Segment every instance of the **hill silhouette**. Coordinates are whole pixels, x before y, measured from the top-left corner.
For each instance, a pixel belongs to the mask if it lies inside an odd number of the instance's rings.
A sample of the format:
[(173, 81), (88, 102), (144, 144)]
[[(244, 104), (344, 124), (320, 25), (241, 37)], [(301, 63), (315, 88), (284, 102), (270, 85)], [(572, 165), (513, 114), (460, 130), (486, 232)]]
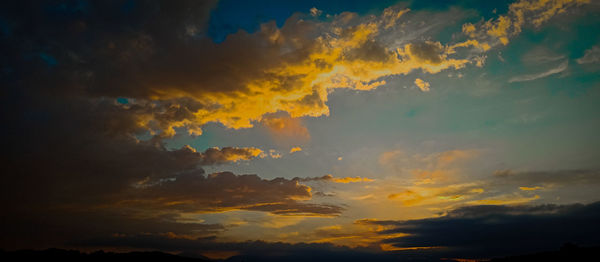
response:
[(570, 243), (566, 243), (559, 251), (553, 251), (543, 252), (532, 254), (526, 255), (522, 255), (491, 259), (490, 262), (535, 262), (540, 261), (549, 262), (558, 261), (576, 261), (580, 262), (589, 261), (600, 261), (600, 246), (588, 247), (579, 247), (576, 245)]
[(113, 262), (128, 261), (160, 261), (193, 262), (211, 261), (206, 259), (185, 257), (170, 254), (156, 251), (150, 252), (140, 252), (118, 253), (99, 251), (90, 253), (86, 253), (75, 250), (53, 249), (48, 249), (46, 250), (32, 250), (4, 251), (0, 250), (0, 260), (5, 261), (64, 261), (68, 262), (75, 261), (109, 261)]
[[(113, 262), (128, 261), (157, 261), (198, 262), (211, 261), (210, 259), (204, 258), (196, 258), (180, 256), (157, 251), (147, 252), (140, 252), (118, 253), (99, 251), (88, 253), (82, 252), (75, 250), (53, 249), (45, 250), (30, 250), (8, 251), (0, 250), (0, 261), (23, 261), (27, 260), (38, 261), (44, 261), (55, 260), (63, 262), (80, 261), (109, 261)], [(588, 247), (579, 247), (573, 244), (565, 244), (560, 250), (541, 252), (532, 254), (511, 256), (488, 259), (441, 259), (445, 261), (517, 262), (533, 262), (542, 261), (546, 262), (563, 261), (576, 261), (580, 262), (591, 261), (600, 261), (600, 246)], [(248, 256), (242, 255), (232, 257), (224, 261), (306, 261), (306, 257), (290, 255), (286, 256), (274, 257)], [(339, 261), (340, 256), (321, 257), (317, 256), (313, 257), (313, 261)], [(369, 257), (359, 256), (354, 258), (344, 257), (341, 261), (370, 261)], [(429, 259), (424, 258), (420, 259), (416, 258), (412, 258), (405, 261), (426, 261)], [(371, 254), (373, 259), (379, 258), (386, 255), (380, 254)], [(395, 261), (404, 261), (401, 257), (397, 257)]]

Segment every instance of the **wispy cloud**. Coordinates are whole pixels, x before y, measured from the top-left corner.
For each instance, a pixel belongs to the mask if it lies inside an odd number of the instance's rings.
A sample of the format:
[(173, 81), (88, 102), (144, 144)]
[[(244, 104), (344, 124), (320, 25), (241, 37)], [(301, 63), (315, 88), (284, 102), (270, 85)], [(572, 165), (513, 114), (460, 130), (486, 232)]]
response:
[(509, 83), (531, 81), (547, 77), (555, 74), (560, 73), (567, 69), (568, 65), (568, 61), (564, 61), (564, 62), (560, 64), (556, 67), (544, 72), (534, 74), (530, 74), (518, 76), (509, 79), (508, 81)]

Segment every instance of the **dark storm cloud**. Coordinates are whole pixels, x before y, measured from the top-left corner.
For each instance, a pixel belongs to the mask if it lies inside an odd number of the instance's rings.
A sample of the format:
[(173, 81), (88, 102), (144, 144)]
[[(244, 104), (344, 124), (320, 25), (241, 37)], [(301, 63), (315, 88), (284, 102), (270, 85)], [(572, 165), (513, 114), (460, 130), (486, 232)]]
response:
[[(243, 33), (216, 50), (215, 44), (202, 36), (208, 14), (214, 3), (210, 1), (21, 1), (1, 3), (0, 18), (10, 28), (0, 37), (1, 97), (1, 170), (3, 182), (0, 186), (3, 210), (1, 218), (1, 242), (3, 247), (11, 248), (61, 246), (65, 240), (83, 236), (124, 232), (130, 234), (145, 232), (157, 234), (216, 233), (224, 229), (222, 225), (204, 225), (195, 220), (184, 225), (177, 212), (192, 211), (208, 212), (236, 209), (255, 210), (278, 214), (337, 215), (342, 211), (340, 207), (302, 202), (311, 197), (310, 188), (286, 179), (264, 180), (255, 175), (238, 176), (230, 173), (206, 175), (201, 167), (251, 159), (260, 155), (260, 149), (234, 147), (210, 148), (201, 153), (187, 146), (177, 150), (168, 150), (162, 139), (174, 134), (174, 128), (191, 125), (190, 121), (200, 109), (213, 110), (216, 106), (183, 95), (192, 93), (191, 86), (203, 92), (226, 92), (240, 89), (239, 80), (259, 69), (249, 66), (248, 72), (240, 69), (268, 56), (251, 51), (261, 47), (264, 42), (247, 40), (252, 37)], [(217, 78), (224, 71), (239, 72), (237, 76)], [(240, 55), (240, 64), (226, 62)], [(173, 96), (169, 92), (174, 85), (179, 87)], [(200, 134), (191, 127), (190, 132)], [(170, 201), (158, 201), (161, 197)]]
[(566, 242), (571, 242), (585, 245), (600, 244), (600, 227), (597, 222), (600, 218), (600, 202), (590, 204), (523, 206), (472, 206), (459, 208), (437, 218), (402, 221), (385, 221), (363, 220), (357, 222), (389, 226), (393, 228), (382, 232), (382, 234), (407, 233), (408, 236), (389, 239), (383, 241), (398, 247), (421, 247), (425, 246), (446, 247), (438, 252), (449, 255), (486, 256), (494, 256), (556, 249)]

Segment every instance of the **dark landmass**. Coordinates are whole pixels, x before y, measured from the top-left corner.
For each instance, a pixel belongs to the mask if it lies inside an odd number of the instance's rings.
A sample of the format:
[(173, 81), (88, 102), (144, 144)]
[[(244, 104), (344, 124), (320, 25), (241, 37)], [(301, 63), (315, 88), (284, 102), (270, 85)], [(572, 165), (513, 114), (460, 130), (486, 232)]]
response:
[(8, 251), (0, 251), (0, 260), (3, 261), (62, 261), (60, 262), (67, 261), (67, 262), (74, 261), (168, 261), (195, 262), (210, 261), (205, 259), (184, 257), (156, 251), (152, 252), (140, 252), (118, 253), (99, 251), (91, 253), (86, 253), (75, 250), (51, 249), (45, 250), (30, 250)]
[[(158, 261), (176, 261), (193, 262), (212, 261), (207, 259), (186, 257), (156, 251), (150, 252), (140, 252), (118, 253), (99, 251), (91, 253), (86, 253), (75, 250), (51, 249), (45, 250), (32, 250), (6, 251), (0, 250), (0, 261), (48, 261), (52, 260), (63, 261)], [(590, 247), (579, 247), (575, 245), (567, 244), (559, 250), (543, 252), (532, 254), (489, 259), (441, 259), (444, 261), (452, 261), (463, 262), (467, 261), (490, 262), (503, 262), (570, 261), (584, 262), (587, 261), (600, 261), (600, 246)], [(245, 256), (235, 256), (225, 261), (297, 261), (301, 256), (304, 261), (312, 256), (304, 254), (298, 257), (292, 255), (275, 257)], [(323, 256), (316, 256), (308, 260), (313, 261), (337, 261), (336, 256), (329, 257)], [(346, 257), (342, 261), (371, 261), (368, 257), (354, 256), (356, 257)], [(376, 261), (379, 255), (371, 254)], [(397, 261), (405, 261), (401, 257), (397, 257)], [(415, 261), (413, 258), (406, 261)], [(381, 254), (383, 257), (388, 255)]]
[(558, 251), (542, 252), (534, 254), (515, 256), (506, 257), (502, 258), (495, 258), (490, 260), (490, 262), (515, 262), (548, 261), (575, 261), (579, 262), (590, 261), (600, 261), (600, 246), (590, 247), (579, 247), (575, 245), (570, 244), (566, 244)]

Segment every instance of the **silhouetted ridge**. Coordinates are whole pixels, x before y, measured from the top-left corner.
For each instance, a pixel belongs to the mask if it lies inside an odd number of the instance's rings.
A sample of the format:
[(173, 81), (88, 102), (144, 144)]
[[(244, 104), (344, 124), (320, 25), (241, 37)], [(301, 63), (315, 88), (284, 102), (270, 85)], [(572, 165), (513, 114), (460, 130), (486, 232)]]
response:
[(495, 258), (490, 260), (490, 262), (528, 262), (545, 261), (543, 262), (552, 261), (575, 261), (579, 262), (596, 261), (600, 261), (600, 246), (590, 247), (579, 247), (576, 245), (570, 243), (566, 243), (559, 251), (542, 252), (533, 254), (525, 255), (513, 256), (501, 258)]
[(194, 262), (209, 261), (204, 259), (184, 257), (156, 251), (152, 252), (140, 252), (118, 253), (98, 251), (91, 253), (84, 253), (74, 250), (52, 249), (45, 250), (30, 250), (8, 251), (0, 251), (0, 260), (5, 261), (62, 261), (112, 261), (175, 261)]

